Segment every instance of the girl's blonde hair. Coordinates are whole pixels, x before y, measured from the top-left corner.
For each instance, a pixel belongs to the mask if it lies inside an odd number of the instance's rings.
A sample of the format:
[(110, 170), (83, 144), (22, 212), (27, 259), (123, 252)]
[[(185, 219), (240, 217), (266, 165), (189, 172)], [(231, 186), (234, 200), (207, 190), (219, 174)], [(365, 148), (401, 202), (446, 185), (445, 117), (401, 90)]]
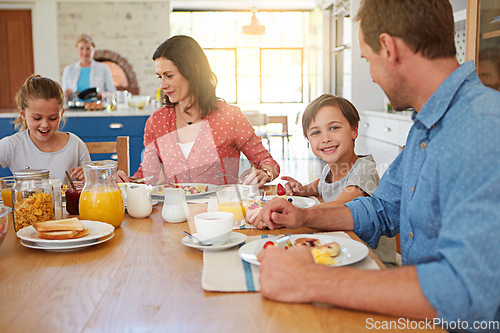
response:
[[(15, 99), (17, 106), (24, 111), (28, 107), (30, 102), (35, 99), (43, 99), (47, 100), (52, 99), (56, 99), (62, 111), (64, 104), (64, 94), (60, 84), (51, 79), (37, 75), (32, 75), (27, 78), (20, 90), (16, 93)], [(15, 128), (22, 131), (27, 129), (27, 125), (20, 115), (14, 122)]]
[(344, 117), (346, 118), (352, 129), (355, 129), (358, 125), (360, 118), (357, 110), (353, 104), (347, 100), (341, 97), (330, 94), (323, 94), (314, 100), (307, 106), (302, 117), (303, 133), (307, 139), (307, 133), (309, 129), (310, 124), (314, 119), (317, 113), (322, 107), (327, 106), (338, 106), (340, 109)]

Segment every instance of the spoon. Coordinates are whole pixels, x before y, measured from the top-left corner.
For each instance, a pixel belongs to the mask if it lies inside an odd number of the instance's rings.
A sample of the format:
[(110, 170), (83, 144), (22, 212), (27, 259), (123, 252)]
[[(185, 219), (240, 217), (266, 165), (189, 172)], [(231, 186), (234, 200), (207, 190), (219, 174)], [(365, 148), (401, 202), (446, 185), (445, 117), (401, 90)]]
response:
[(193, 241), (197, 241), (200, 244), (204, 246), (211, 246), (213, 243), (208, 240), (202, 241), (198, 239), (198, 238), (186, 231), (183, 231), (183, 233), (189, 236)]

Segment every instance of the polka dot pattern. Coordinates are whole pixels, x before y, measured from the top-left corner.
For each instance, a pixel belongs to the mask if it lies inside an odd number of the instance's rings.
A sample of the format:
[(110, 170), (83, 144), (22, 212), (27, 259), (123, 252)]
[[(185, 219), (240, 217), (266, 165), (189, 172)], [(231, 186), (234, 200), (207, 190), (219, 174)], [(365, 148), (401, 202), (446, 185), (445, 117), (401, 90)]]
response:
[(176, 114), (173, 108), (165, 107), (152, 114), (146, 123), (144, 139), (145, 150), (141, 166), (134, 176), (153, 175), (158, 179), (162, 175), (167, 182), (188, 183), (192, 182), (218, 184), (228, 183), (226, 177), (216, 177), (221, 174), (228, 174), (238, 178), (240, 153), (244, 154), (252, 164), (258, 167), (264, 164), (273, 165), (279, 173), (279, 166), (262, 144), (261, 140), (257, 137), (251, 124), (238, 107), (219, 101), (218, 110), (203, 119), (197, 138), (187, 158), (183, 154), (177, 142)]

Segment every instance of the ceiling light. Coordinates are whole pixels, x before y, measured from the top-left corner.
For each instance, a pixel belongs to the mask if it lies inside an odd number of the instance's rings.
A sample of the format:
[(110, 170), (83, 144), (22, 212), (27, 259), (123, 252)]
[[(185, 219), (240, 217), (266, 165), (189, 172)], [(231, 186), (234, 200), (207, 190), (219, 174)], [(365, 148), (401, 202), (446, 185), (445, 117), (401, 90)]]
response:
[(259, 24), (256, 15), (257, 10), (255, 9), (256, 8), (252, 9), (253, 14), (251, 20), (251, 24), (249, 25), (243, 26), (242, 31), (243, 34), (251, 34), (256, 35), (265, 33), (265, 26)]

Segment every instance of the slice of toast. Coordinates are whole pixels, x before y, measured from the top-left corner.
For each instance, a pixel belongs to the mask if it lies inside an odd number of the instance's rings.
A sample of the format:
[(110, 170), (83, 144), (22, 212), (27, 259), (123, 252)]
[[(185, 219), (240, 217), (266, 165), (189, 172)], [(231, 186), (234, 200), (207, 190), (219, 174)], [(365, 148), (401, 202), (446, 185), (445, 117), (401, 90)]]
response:
[(74, 238), (74, 235), (75, 236), (80, 233), (80, 231), (74, 230), (67, 230), (65, 231), (56, 231), (40, 232), (40, 230), (37, 234), (38, 237), (42, 239), (53, 240), (64, 240)]
[(35, 229), (39, 232), (64, 231), (68, 231), (70, 230), (77, 231), (81, 231), (85, 229), (81, 221), (78, 218), (74, 217), (72, 218), (65, 219), (40, 222), (35, 222), (33, 225)]
[(88, 235), (90, 233), (90, 229), (85, 229), (81, 231), (72, 238), (81, 238)]

